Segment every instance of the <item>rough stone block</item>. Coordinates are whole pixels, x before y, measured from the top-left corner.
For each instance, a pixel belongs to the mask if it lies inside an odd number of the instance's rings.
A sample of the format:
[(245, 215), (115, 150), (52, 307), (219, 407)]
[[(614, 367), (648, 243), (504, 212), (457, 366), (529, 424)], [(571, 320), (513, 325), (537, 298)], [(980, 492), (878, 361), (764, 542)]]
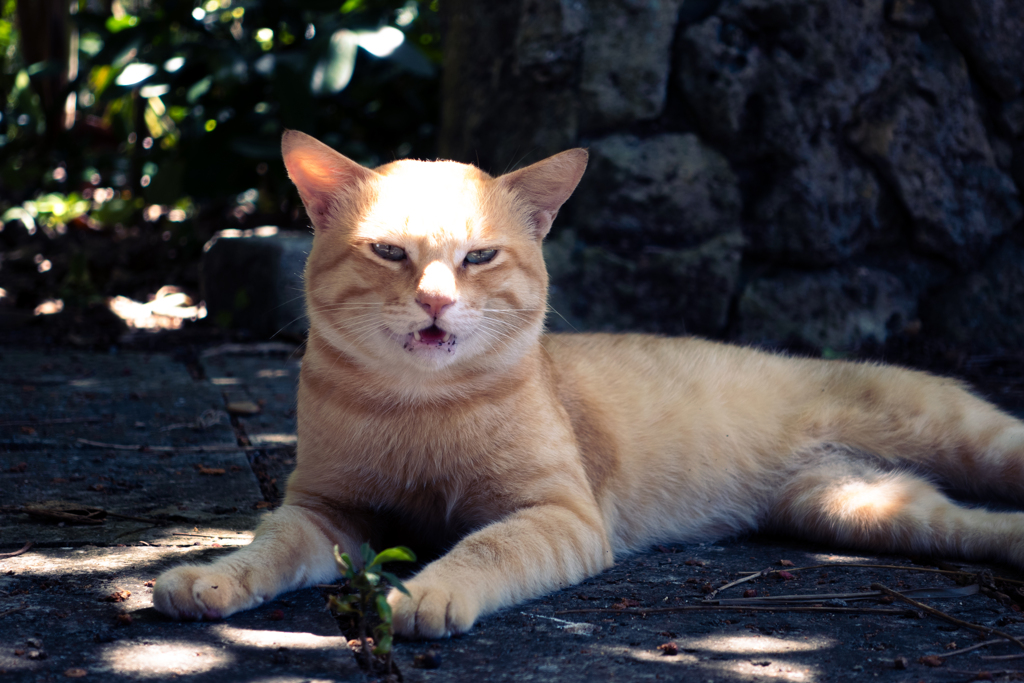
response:
[(977, 69), (980, 77), (1004, 99), (1011, 99), (1024, 91), (1024, 71), (1020, 68), (1024, 60), (1024, 5), (1018, 0), (935, 0), (934, 4), (945, 28)]
[(164, 447), (234, 446), (236, 441), (228, 416), (225, 412), (220, 389), (206, 381), (193, 379), (184, 365), (167, 356), (131, 353), (116, 354), (58, 353), (46, 356), (30, 351), (6, 349), (0, 352), (0, 375), (9, 387), (0, 391), (0, 415), (4, 416), (6, 424), (0, 426), (0, 449), (42, 449), (53, 446), (72, 448), (80, 444), (80, 439)]
[(883, 85), (858, 107), (857, 120), (850, 133), (850, 140), (876, 167), (897, 194), (913, 220), (916, 242), (965, 269), (976, 265), (997, 236), (1008, 231), (1022, 216), (1022, 208), (1014, 181), (998, 168), (973, 94), (966, 63), (948, 40), (936, 39), (929, 42), (918, 40), (897, 58), (897, 63)]
[(739, 231), (735, 230), (712, 238), (696, 247), (680, 249), (648, 249), (633, 253), (625, 253), (608, 247), (587, 245), (577, 240), (572, 231), (565, 231), (545, 245), (545, 254), (551, 276), (550, 304), (555, 312), (548, 319), (549, 328), (558, 331), (640, 331), (674, 335), (685, 334), (719, 335), (726, 325), (730, 301), (737, 286), (744, 240)]
[(751, 220), (745, 227), (752, 249), (762, 255), (788, 262), (817, 266), (837, 263), (857, 254), (870, 244), (880, 241), (885, 235), (882, 217), (884, 204), (882, 188), (871, 170), (864, 167), (838, 146), (823, 141), (805, 155), (804, 163), (768, 183), (769, 187), (755, 203)]
[(582, 81), (580, 86), (584, 126), (593, 129), (627, 124), (657, 117), (664, 107), (671, 60), (671, 49), (681, 0), (590, 0), (590, 23), (583, 45)]
[(615, 135), (595, 141), (590, 146), (591, 162), (574, 200), (577, 225), (587, 237), (638, 238), (670, 247), (697, 245), (717, 235), (739, 229), (740, 197), (736, 179), (726, 159), (692, 134), (664, 134), (643, 140), (631, 135)]
[(258, 228), (252, 231), (224, 230), (217, 234), (205, 247), (201, 268), (201, 283), (209, 317), (224, 328), (247, 330), (259, 337), (282, 337), (302, 340), (308, 327), (305, 311), (303, 275), (306, 259), (312, 246), (312, 235), (279, 231), (275, 228)]
[(1011, 243), (996, 251), (980, 270), (952, 280), (924, 303), (922, 317), (926, 331), (936, 333), (958, 344), (982, 351), (1018, 351), (1024, 347), (1024, 247)]
[(845, 350), (854, 348), (868, 339), (883, 342), (891, 332), (899, 331), (916, 317), (916, 302), (896, 275), (878, 269), (845, 267), (816, 273), (788, 271), (774, 277), (761, 278), (752, 282), (741, 295), (738, 307), (738, 340), (747, 343), (775, 345), (795, 341), (823, 349)]
[(676, 82), (702, 134), (736, 158), (753, 160), (771, 157), (777, 162), (801, 163), (819, 139), (835, 139), (860, 98), (876, 89), (891, 64), (884, 27), (883, 0), (867, 0), (857, 3), (796, 0), (728, 0), (722, 3), (716, 14), (683, 30), (675, 64)]

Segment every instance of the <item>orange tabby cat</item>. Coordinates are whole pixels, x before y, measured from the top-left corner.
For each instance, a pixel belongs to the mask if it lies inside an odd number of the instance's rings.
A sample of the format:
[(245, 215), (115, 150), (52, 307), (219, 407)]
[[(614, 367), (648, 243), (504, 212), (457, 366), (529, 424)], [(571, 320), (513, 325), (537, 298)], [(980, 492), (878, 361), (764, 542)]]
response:
[(571, 584), (611, 566), (614, 557), (660, 540), (701, 541), (766, 527), (834, 544), (875, 550), (994, 559), (1024, 566), (1024, 514), (963, 508), (949, 501), (933, 482), (982, 495), (1019, 499), (1024, 491), (1024, 426), (946, 378), (877, 365), (788, 358), (706, 341), (635, 335), (543, 335), (547, 281), (540, 243), (585, 170), (587, 153), (573, 149), (498, 179), (458, 162), (399, 161), (369, 171), (301, 132), (284, 134), (283, 157), (316, 229), (306, 275), (310, 333), (299, 386), (299, 458), (282, 507), (263, 520), (251, 545), (208, 566), (180, 566), (159, 577), (153, 602), (163, 613), (180, 618), (219, 618), (262, 603), (280, 593), (336, 578), (333, 545), (357, 558), (360, 543), (420, 542), (449, 550), (406, 583), (412, 597), (390, 593), (398, 633), (434, 638), (468, 630), (479, 616)]

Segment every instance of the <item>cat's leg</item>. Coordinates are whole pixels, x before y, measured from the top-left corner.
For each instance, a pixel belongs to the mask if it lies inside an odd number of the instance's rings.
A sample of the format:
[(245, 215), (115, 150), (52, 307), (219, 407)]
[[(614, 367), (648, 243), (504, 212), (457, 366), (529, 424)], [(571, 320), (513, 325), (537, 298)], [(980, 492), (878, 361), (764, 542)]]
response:
[(596, 505), (585, 508), (549, 504), (524, 508), (465, 537), (449, 553), (427, 566), (405, 584), (412, 597), (393, 590), (387, 599), (393, 608), (395, 630), (402, 635), (434, 638), (466, 632), (479, 616), (575, 583), (612, 565), (612, 553)]
[(907, 463), (930, 474), (951, 488), (984, 496), (993, 495), (1024, 503), (1024, 424), (973, 394), (957, 381), (899, 368), (862, 364), (821, 364), (827, 370), (808, 386), (812, 389), (799, 417), (800, 431), (814, 442), (844, 443), (878, 455), (892, 463)]
[(153, 595), (154, 607), (164, 614), (177, 619), (219, 619), (236, 612), (254, 607), (282, 593), (315, 584), (334, 580), (338, 575), (332, 548), (337, 543), (342, 550), (358, 556), (358, 540), (350, 529), (347, 533), (325, 516), (304, 507), (286, 504), (266, 517), (259, 526), (251, 544), (211, 564), (179, 566), (164, 573), (155, 582)]
[(790, 471), (774, 498), (767, 525), (772, 530), (841, 546), (877, 551), (1002, 561), (1024, 567), (1024, 513), (1003, 513), (956, 505), (926, 478), (904, 471), (886, 471), (849, 453), (827, 453), (828, 447), (818, 450), (814, 462)]

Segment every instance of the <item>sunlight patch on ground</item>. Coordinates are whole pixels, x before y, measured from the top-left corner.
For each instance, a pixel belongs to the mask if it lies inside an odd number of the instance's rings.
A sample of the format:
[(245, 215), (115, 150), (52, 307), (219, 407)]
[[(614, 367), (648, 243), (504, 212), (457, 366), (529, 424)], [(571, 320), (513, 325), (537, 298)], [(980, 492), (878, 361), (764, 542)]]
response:
[(643, 649), (634, 647), (598, 645), (595, 650), (608, 657), (628, 657), (639, 661), (678, 664), (694, 665), (700, 662), (701, 658), (697, 654), (680, 652), (679, 654), (668, 656), (663, 655), (660, 651)]
[(137, 302), (124, 296), (118, 296), (107, 299), (107, 304), (110, 310), (124, 320), (129, 327), (136, 329), (157, 330), (180, 329), (186, 319), (194, 321), (206, 317), (206, 308), (204, 303), (195, 304), (187, 294), (172, 286), (165, 286), (160, 288), (148, 303)]
[(815, 563), (826, 564), (878, 564), (878, 557), (871, 557), (848, 555), (842, 555), (821, 553), (810, 554)]
[(147, 540), (152, 543), (166, 542), (176, 544), (182, 544), (194, 542), (201, 542), (202, 546), (211, 543), (217, 543), (221, 545), (234, 547), (247, 545), (252, 542), (254, 535), (251, 531), (240, 532), (232, 530), (206, 527), (198, 527), (198, 529), (190, 533), (181, 532), (176, 528), (169, 528), (165, 530), (154, 530)]
[(709, 635), (704, 637), (675, 639), (680, 649), (709, 651), (710, 652), (734, 654), (764, 654), (808, 652), (834, 647), (837, 643), (828, 638), (818, 637), (803, 639), (785, 638), (760, 635)]
[(257, 630), (234, 627), (226, 623), (219, 623), (211, 626), (211, 630), (219, 639), (236, 645), (262, 647), (285, 647), (291, 649), (319, 649), (340, 648), (344, 650), (347, 646), (347, 640), (342, 636), (321, 636), (310, 633), (267, 630)]
[(235, 659), (231, 654), (215, 647), (199, 643), (184, 641), (155, 642), (143, 641), (116, 644), (104, 650), (102, 656), (113, 672), (147, 678), (160, 678), (175, 674), (182, 675), (191, 675), (203, 673), (233, 664)]
[(773, 679), (791, 681), (814, 681), (819, 680), (820, 669), (816, 666), (808, 666), (787, 662), (778, 662), (766, 660), (756, 661), (729, 662), (726, 667), (732, 673), (761, 680), (768, 679)]
[(249, 434), (251, 446), (280, 445), (293, 445), (297, 444), (297, 435), (285, 433), (268, 433), (264, 434)]
[(838, 644), (831, 638), (815, 637), (807, 639), (792, 639), (764, 636), (738, 635), (710, 635), (701, 637), (673, 639), (680, 649), (679, 654), (667, 656), (655, 649), (620, 646), (597, 646), (603, 655), (614, 657), (626, 657), (643, 662), (693, 666), (697, 665), (720, 671), (723, 676), (732, 678), (738, 675), (754, 680), (818, 681), (821, 673), (819, 667), (792, 661), (778, 661), (777, 655), (783, 654), (810, 653), (834, 647)]
[(32, 549), (32, 552), (4, 561), (4, 569), (19, 572), (29, 572), (33, 574), (64, 576), (100, 573), (106, 574), (145, 565), (147, 561), (159, 562), (166, 554), (166, 548), (132, 548), (132, 552), (125, 552), (123, 548), (107, 548), (87, 547), (83, 548)]

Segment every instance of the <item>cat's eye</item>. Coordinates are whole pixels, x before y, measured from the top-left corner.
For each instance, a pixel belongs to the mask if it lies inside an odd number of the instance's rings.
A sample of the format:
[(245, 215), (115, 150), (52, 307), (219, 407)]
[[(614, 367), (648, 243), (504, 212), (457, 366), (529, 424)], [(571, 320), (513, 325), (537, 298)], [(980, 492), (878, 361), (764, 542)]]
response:
[(376, 255), (383, 259), (391, 261), (400, 261), (406, 259), (406, 252), (402, 248), (392, 245), (380, 243), (371, 243), (371, 248)]
[(497, 253), (497, 249), (482, 249), (469, 252), (465, 258), (465, 263), (470, 264), (483, 264), (493, 260)]

